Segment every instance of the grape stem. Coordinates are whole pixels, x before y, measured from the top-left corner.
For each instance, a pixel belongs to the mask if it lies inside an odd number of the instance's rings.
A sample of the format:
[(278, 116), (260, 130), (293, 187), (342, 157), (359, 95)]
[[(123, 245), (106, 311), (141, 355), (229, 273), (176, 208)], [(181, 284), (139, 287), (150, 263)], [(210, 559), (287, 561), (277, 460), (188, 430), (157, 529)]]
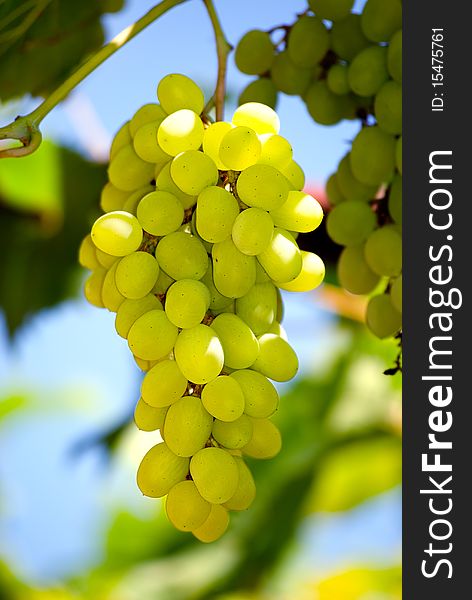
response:
[[(81, 65), (54, 91), (35, 109), (27, 115), (17, 117), (12, 123), (0, 128), (0, 140), (18, 140), (23, 145), (9, 148), (0, 149), (0, 158), (25, 156), (31, 154), (39, 147), (42, 138), (39, 125), (49, 112), (92, 72), (106, 60), (144, 29), (172, 8), (187, 0), (163, 0), (132, 25), (128, 26), (107, 44), (102, 47), (85, 62)], [(219, 29), (219, 34), (214, 23), (215, 37), (219, 38), (222, 34), (213, 6), (212, 13), (208, 10), (213, 23), (215, 18)], [(224, 67), (223, 72), (223, 95), (224, 93)], [(217, 48), (222, 44), (217, 42)]]
[(226, 39), (212, 0), (202, 0), (205, 6), (207, 11), (214, 31), (216, 46), (218, 64), (216, 88), (213, 96), (205, 108), (207, 112), (214, 104), (216, 121), (222, 121), (224, 118), (224, 106), (226, 86), (227, 56), (233, 48)]

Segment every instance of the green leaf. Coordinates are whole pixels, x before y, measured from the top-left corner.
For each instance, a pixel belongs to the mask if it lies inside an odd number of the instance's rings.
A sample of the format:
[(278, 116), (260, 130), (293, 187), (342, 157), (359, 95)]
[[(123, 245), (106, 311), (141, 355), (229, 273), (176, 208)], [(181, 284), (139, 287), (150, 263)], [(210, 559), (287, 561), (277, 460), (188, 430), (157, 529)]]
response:
[(82, 0), (78, 2), (69, 2), (65, 0), (4, 0), (0, 5), (0, 100), (4, 101), (27, 94), (43, 96), (48, 94), (67, 78), (84, 58), (103, 44), (104, 36), (100, 18), (104, 12), (114, 12), (122, 8), (123, 0)]
[(401, 441), (393, 436), (385, 438), (354, 442), (329, 453), (321, 465), (308, 506), (312, 512), (328, 512), (345, 511), (372, 497), (399, 485), (401, 481)]
[(378, 598), (384, 600), (400, 600), (402, 596), (401, 591), (401, 566), (378, 569), (363, 567), (355, 568), (329, 577), (315, 585), (313, 590), (318, 600), (355, 600), (372, 598), (373, 599)]
[(76, 293), (80, 270), (77, 264), (78, 245), (97, 215), (100, 191), (106, 180), (105, 167), (87, 161), (74, 152), (45, 141), (36, 153), (26, 158), (2, 160), (0, 167), (0, 251), (2, 258), (0, 262), (0, 279), (3, 283), (0, 289), (0, 303), (5, 313), (10, 332), (14, 332), (28, 314), (52, 305)]

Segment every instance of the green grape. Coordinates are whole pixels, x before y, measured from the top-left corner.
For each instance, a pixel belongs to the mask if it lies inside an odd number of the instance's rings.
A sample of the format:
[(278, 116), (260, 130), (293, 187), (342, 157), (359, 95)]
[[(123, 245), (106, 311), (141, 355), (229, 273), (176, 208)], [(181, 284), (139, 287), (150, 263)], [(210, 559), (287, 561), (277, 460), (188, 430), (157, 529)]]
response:
[(161, 268), (171, 277), (176, 280), (185, 279), (194, 279), (198, 280), (202, 278), (208, 267), (208, 256), (202, 243), (195, 237), (181, 231), (177, 231), (167, 235), (161, 239), (156, 248), (155, 255)]
[(177, 230), (182, 223), (184, 216), (184, 210), (182, 205), (178, 198), (172, 193), (163, 191), (154, 191), (144, 196), (139, 203), (137, 209), (137, 217), (140, 224), (144, 230), (153, 235), (158, 236), (164, 236)]
[(182, 397), (186, 390), (187, 386), (187, 380), (183, 375), (175, 361), (167, 359), (156, 363), (146, 374), (142, 382), (141, 389), (141, 397), (146, 404), (154, 408), (164, 408), (174, 403)]
[(113, 256), (104, 252), (97, 247), (96, 248), (96, 256), (100, 266), (104, 267), (105, 269), (109, 269), (119, 258), (120, 257), (114, 256)]
[(217, 442), (226, 448), (231, 449), (241, 449), (251, 440), (253, 428), (252, 422), (248, 416), (243, 414), (237, 419), (231, 422), (226, 422), (216, 419), (213, 424), (212, 435)]
[(289, 142), (282, 136), (275, 134), (263, 134), (259, 136), (261, 144), (261, 153), (258, 162), (262, 164), (267, 164), (272, 166), (279, 170), (288, 166), (293, 159), (293, 151)]
[(374, 109), (378, 126), (383, 130), (388, 133), (396, 135), (401, 133), (402, 129), (402, 86), (394, 81), (389, 80), (380, 89), (375, 98)]
[(215, 244), (212, 249), (213, 269), (213, 275), (214, 285), (221, 294), (229, 298), (236, 298), (245, 295), (254, 284), (256, 276), (255, 258), (241, 253), (230, 238)]
[(157, 308), (146, 313), (138, 318), (131, 327), (128, 334), (128, 345), (133, 354), (145, 360), (158, 360), (167, 356), (173, 348), (178, 335), (178, 328), (169, 321), (164, 311)]
[(304, 97), (305, 102), (309, 113), (314, 120), (318, 123), (326, 126), (335, 124), (347, 117), (355, 111), (355, 106), (352, 97), (348, 95), (340, 96), (330, 91), (325, 80), (312, 82)]
[(350, 89), (348, 77), (348, 66), (345, 64), (334, 64), (329, 70), (327, 76), (326, 82), (329, 90), (333, 93), (339, 95), (344, 95), (349, 93)]
[(328, 31), (321, 19), (315, 16), (303, 16), (295, 22), (288, 35), (287, 48), (287, 52), (290, 59), (297, 67), (308, 69), (315, 67), (325, 56), (329, 48), (330, 40)]
[(392, 36), (402, 25), (402, 6), (400, 0), (367, 0), (361, 16), (361, 23), (363, 31), (367, 38), (375, 42), (388, 42)]
[(241, 200), (249, 206), (260, 208), (267, 210), (273, 210), (280, 207), (286, 201), (289, 191), (289, 187), (286, 179), (280, 171), (269, 165), (261, 164), (256, 164), (244, 170), (239, 176), (237, 182), (237, 192)]
[(252, 369), (256, 370), (272, 380), (281, 382), (288, 381), (294, 377), (298, 370), (298, 359), (295, 352), (287, 341), (276, 335), (271, 333), (266, 333), (259, 337), (259, 355), (253, 364)]
[(369, 185), (361, 182), (356, 179), (353, 174), (351, 169), (350, 152), (343, 157), (338, 166), (337, 175), (337, 181), (340, 192), (346, 200), (353, 201), (368, 201), (375, 198), (378, 186), (376, 185)]
[(253, 424), (253, 435), (251, 440), (243, 449), (243, 453), (248, 456), (259, 459), (265, 459), (272, 458), (279, 453), (282, 445), (281, 435), (278, 429), (274, 423), (268, 419), (258, 419), (250, 417)]
[(376, 224), (376, 218), (369, 205), (358, 202), (345, 202), (333, 208), (328, 215), (326, 225), (328, 234), (335, 243), (346, 246), (358, 245), (365, 241), (373, 230)]
[(301, 191), (305, 184), (305, 176), (303, 171), (299, 164), (292, 160), (287, 166), (279, 169), (280, 171), (285, 177), (291, 189)]
[(110, 255), (115, 256), (124, 256), (130, 254), (138, 249), (142, 241), (143, 233), (138, 221), (133, 215), (123, 211), (116, 211), (102, 215), (97, 219), (92, 227), (91, 236), (92, 240), (97, 248)]
[(138, 368), (142, 371), (146, 372), (150, 370), (158, 361), (152, 361), (144, 360), (138, 357), (133, 355), (133, 358)]
[(153, 121), (142, 126), (137, 130), (133, 140), (133, 146), (136, 153), (142, 160), (154, 163), (161, 166), (172, 159), (171, 155), (165, 152), (158, 143), (157, 134), (162, 121)]
[(302, 268), (298, 276), (291, 281), (283, 283), (277, 283), (278, 287), (287, 291), (296, 292), (305, 292), (313, 290), (321, 284), (325, 275), (325, 267), (323, 262), (319, 256), (310, 252), (301, 250), (302, 264)]
[(397, 139), (395, 149), (395, 165), (399, 173), (402, 174), (402, 136), (401, 136)]
[(198, 114), (188, 109), (181, 109), (167, 116), (161, 123), (157, 133), (157, 141), (162, 150), (171, 156), (175, 156), (180, 153), (189, 150), (198, 150), (202, 143), (204, 130), (202, 121)]
[(278, 135), (280, 128), (280, 121), (276, 112), (268, 106), (257, 102), (249, 102), (238, 107), (233, 114), (232, 123), (236, 126), (248, 127), (252, 129), (258, 134), (273, 133)]
[(345, 18), (349, 15), (355, 0), (309, 0), (308, 4), (313, 12), (317, 14), (320, 19), (324, 19), (332, 21), (337, 21)]
[(120, 261), (116, 261), (109, 269), (105, 276), (102, 287), (102, 301), (104, 306), (110, 311), (116, 313), (122, 303), (125, 299), (125, 296), (121, 293), (116, 284), (116, 271)]
[(196, 530), (203, 525), (210, 515), (211, 508), (211, 504), (201, 497), (193, 481), (182, 481), (174, 486), (168, 493), (166, 503), (166, 513), (169, 520), (176, 529), (183, 531), (192, 531)]
[(198, 451), (191, 459), (190, 464), (190, 472), (194, 482), (200, 494), (206, 500), (214, 504), (221, 504), (229, 500), (235, 493), (238, 485), (239, 471), (235, 460), (233, 456), (225, 450), (220, 448), (209, 447)]
[(239, 213), (239, 206), (237, 201), (233, 195), (221, 187), (211, 186), (204, 189), (198, 197), (196, 213), (196, 226), (198, 234), (205, 240), (212, 243), (222, 242), (230, 236), (234, 221)]
[(218, 337), (213, 329), (203, 324), (200, 324), (192, 328), (181, 331), (175, 344), (174, 352), (176, 361), (178, 365), (185, 377), (192, 382), (198, 384), (208, 383), (217, 377), (220, 373), (224, 364), (224, 354), (222, 345)]
[(340, 20), (336, 20), (333, 24), (331, 31), (331, 46), (334, 52), (343, 60), (350, 61), (365, 48), (371, 44), (362, 31), (361, 22), (361, 16), (358, 14), (351, 14)]
[(120, 306), (117, 312), (115, 323), (115, 329), (120, 336), (126, 339), (131, 327), (137, 319), (149, 311), (163, 309), (162, 305), (158, 298), (151, 294), (137, 300), (126, 299)]
[(401, 85), (402, 83), (402, 30), (400, 29), (391, 38), (387, 54), (387, 64), (389, 73), (395, 82)]
[(164, 296), (170, 286), (175, 280), (170, 277), (161, 269), (158, 278), (154, 287), (153, 288), (152, 293), (160, 296)]
[(235, 493), (223, 506), (228, 509), (237, 511), (246, 510), (251, 505), (255, 498), (256, 494), (256, 488), (252, 474), (242, 458), (234, 457), (238, 467), (239, 472), (238, 485)]
[(163, 437), (171, 450), (178, 456), (190, 457), (204, 447), (210, 435), (212, 427), (213, 419), (210, 414), (206, 411), (199, 397), (195, 396), (184, 396), (175, 402), (169, 407), (164, 424)]
[(265, 72), (269, 70), (272, 64), (274, 56), (274, 48), (270, 37), (268, 33), (258, 30), (251, 30), (242, 37), (237, 46), (235, 52), (235, 63), (239, 70), (243, 73), (251, 75), (257, 75)]
[(297, 191), (290, 191), (284, 204), (277, 209), (271, 211), (270, 214), (275, 225), (293, 231), (306, 233), (314, 230), (319, 226), (323, 218), (323, 211), (321, 206), (318, 201), (309, 194)]
[(390, 225), (382, 227), (371, 233), (366, 242), (364, 252), (366, 261), (371, 269), (380, 276), (386, 276), (390, 277), (399, 275), (402, 267), (402, 239), (395, 227)]
[(401, 317), (401, 313), (395, 309), (388, 294), (381, 294), (371, 298), (367, 306), (366, 315), (366, 322), (367, 326), (374, 335), (381, 339), (393, 336), (401, 329), (402, 322)]
[(225, 135), (227, 133), (232, 129), (232, 125), (228, 122), (220, 121), (212, 124), (205, 129), (203, 137), (203, 150), (205, 154), (209, 156), (220, 170), (228, 170), (227, 166), (221, 161), (219, 152), (221, 141)]
[(189, 469), (189, 459), (177, 456), (171, 452), (165, 443), (160, 443), (153, 447), (146, 453), (139, 466), (137, 474), (137, 484), (143, 494), (149, 497), (158, 498), (166, 495), (177, 484), (184, 481)]
[(264, 77), (251, 81), (241, 93), (238, 99), (238, 104), (241, 105), (250, 102), (255, 102), (263, 104), (275, 109), (277, 104), (277, 89), (271, 79)]
[(194, 196), (198, 196), (206, 187), (216, 185), (218, 178), (218, 171), (216, 166), (212, 159), (207, 155), (200, 151), (194, 150), (189, 150), (182, 153), (175, 157), (170, 166), (170, 170), (171, 176), (175, 183), (184, 193)]
[(213, 312), (224, 309), (232, 303), (233, 299), (222, 295), (215, 286), (213, 279), (213, 266), (210, 261), (207, 271), (201, 280), (206, 286), (210, 293), (210, 303), (209, 307)]
[(132, 139), (131, 134), (129, 128), (129, 121), (126, 121), (120, 128), (115, 135), (112, 141), (110, 149), (110, 161), (113, 159), (121, 148), (132, 143)]
[(395, 223), (401, 226), (402, 222), (402, 176), (397, 174), (394, 178), (391, 185), (388, 200), (388, 209), (391, 216)]
[(330, 205), (333, 207), (341, 203), (346, 201), (346, 199), (342, 192), (340, 188), (339, 182), (339, 178), (338, 173), (333, 173), (327, 180), (325, 188), (327, 197)]
[(235, 302), (233, 299), (230, 304), (227, 306), (221, 309), (213, 310), (211, 315), (215, 317), (223, 313), (228, 313), (235, 314)]
[(93, 270), (85, 282), (84, 287), (84, 294), (88, 302), (93, 305), (100, 308), (104, 308), (102, 297), (102, 289), (104, 280), (107, 272), (105, 268), (100, 267), (94, 270)]
[(138, 251), (124, 257), (117, 264), (115, 276), (115, 280), (116, 286), (123, 297), (131, 299), (137, 299), (142, 298), (151, 292), (157, 280), (159, 272), (159, 265), (154, 256), (146, 252)]
[(395, 166), (395, 147), (396, 141), (394, 137), (386, 133), (377, 126), (362, 128), (354, 140), (352, 146), (350, 157), (350, 164), (353, 175), (360, 181), (369, 185), (379, 185), (390, 180), (393, 174)]
[(181, 279), (170, 286), (167, 292), (165, 304), (165, 311), (170, 321), (180, 328), (190, 328), (199, 324), (203, 319), (209, 307), (210, 301), (210, 293), (208, 289), (202, 282), (191, 279)]
[(120, 210), (122, 210), (125, 202), (129, 195), (129, 193), (125, 191), (119, 189), (109, 182), (107, 182), (103, 188), (101, 194), (100, 202), (100, 206), (104, 212), (110, 212)]
[(279, 402), (279, 396), (277, 391), (273, 384), (263, 375), (257, 371), (249, 370), (238, 370), (230, 374), (230, 377), (236, 380), (242, 389), (245, 401), (245, 407), (244, 412), (251, 417), (260, 418), (266, 418), (270, 416), (277, 410)]
[(118, 151), (116, 155), (109, 164), (108, 175), (110, 182), (118, 189), (130, 192), (150, 183), (153, 179), (154, 175), (154, 165), (143, 160), (137, 155), (132, 146), (126, 145)]
[[(277, 288), (277, 295), (278, 299), (277, 310), (276, 320), (280, 323), (283, 321), (284, 311), (284, 307), (282, 295), (279, 288), (278, 290)], [(278, 286), (280, 285), (279, 283)]]
[(395, 279), (392, 284), (390, 291), (390, 296), (393, 307), (399, 312), (402, 313), (402, 275), (401, 275)]
[(261, 144), (254, 130), (248, 127), (238, 126), (228, 131), (221, 139), (219, 150), (219, 159), (231, 170), (241, 171), (256, 163), (260, 157), (261, 151)]
[(224, 352), (224, 363), (229, 367), (235, 369), (243, 369), (251, 365), (256, 359), (259, 353), (259, 348), (257, 340), (249, 326), (241, 319), (237, 315), (228, 313), (222, 313), (215, 318), (211, 324), (211, 328), (215, 331), (218, 336)]
[(219, 376), (208, 384), (202, 389), (201, 399), (205, 408), (212, 416), (221, 421), (228, 422), (234, 421), (239, 418), (243, 414), (245, 406), (244, 396), (241, 388), (235, 380), (227, 376)]
[(277, 294), (275, 286), (269, 281), (262, 283), (256, 283), (246, 295), (237, 299), (235, 305), (236, 315), (242, 319), (251, 329), (255, 335), (260, 335), (266, 332), (275, 319), (277, 308)]
[(279, 228), (275, 228), (272, 239), (267, 249), (258, 255), (257, 259), (273, 281), (285, 283), (294, 280), (300, 273), (302, 266), (302, 259), (300, 251), (296, 242), (291, 234), (284, 230)]
[(250, 208), (241, 212), (235, 219), (232, 229), (232, 240), (239, 251), (246, 255), (253, 256), (258, 255), (268, 247), (272, 238), (274, 227), (274, 223), (270, 215), (264, 210), (257, 208)]
[(155, 190), (154, 186), (149, 185), (139, 189), (129, 195), (123, 206), (123, 211), (127, 212), (136, 216), (138, 206), (142, 198), (149, 193)]
[(78, 259), (81, 266), (90, 270), (93, 270), (101, 266), (97, 258), (96, 254), (96, 250), (91, 237), (88, 233), (83, 239), (80, 245), (79, 250), (79, 254)]
[(371, 270), (364, 257), (364, 244), (357, 246), (351, 246), (344, 249), (340, 256), (337, 267), (337, 271), (339, 282), (346, 290), (354, 294), (367, 294), (374, 290), (381, 278)]
[(192, 533), (199, 541), (206, 543), (210, 543), (220, 538), (225, 532), (229, 524), (229, 517), (228, 512), (222, 505), (216, 504), (212, 504), (209, 516), (201, 526), (193, 530)]
[(312, 78), (312, 69), (302, 68), (293, 63), (289, 55), (287, 49), (275, 56), (270, 73), (272, 81), (278, 90), (288, 95), (303, 95), (306, 91)]
[(350, 87), (357, 95), (365, 97), (371, 96), (376, 94), (380, 88), (389, 78), (387, 67), (387, 49), (382, 46), (369, 46), (356, 55), (349, 67), (348, 76)]
[(167, 115), (166, 113), (160, 105), (155, 103), (148, 103), (139, 108), (129, 122), (129, 129), (130, 135), (134, 138), (138, 130), (145, 125), (151, 122), (161, 122)]
[(256, 283), (264, 283), (270, 281), (270, 277), (269, 276), (262, 266), (257, 260), (256, 262)]
[(156, 185), (158, 190), (171, 193), (177, 197), (182, 204), (183, 208), (186, 209), (193, 207), (197, 200), (196, 196), (192, 196), (184, 193), (175, 183), (172, 178), (170, 170), (171, 164), (167, 163), (158, 174), (156, 181)]
[[(213, 243), (205, 240), (199, 233), (197, 229), (197, 211), (194, 211), (192, 215), (191, 220), (186, 226), (190, 225), (190, 233), (196, 237), (202, 244), (209, 255), (210, 255), (213, 247)], [(218, 188), (221, 189), (223, 188)]]
[(136, 406), (134, 414), (134, 421), (136, 425), (141, 431), (145, 431), (147, 432), (159, 430), (163, 427), (165, 418), (167, 411), (167, 407), (157, 408), (150, 406), (141, 398), (140, 398)]
[(203, 93), (196, 83), (185, 75), (179, 74), (171, 74), (164, 77), (158, 84), (157, 93), (158, 98), (164, 110), (169, 114), (173, 113), (181, 109), (188, 109), (193, 111), (199, 115), (203, 111), (204, 105), (204, 97)]

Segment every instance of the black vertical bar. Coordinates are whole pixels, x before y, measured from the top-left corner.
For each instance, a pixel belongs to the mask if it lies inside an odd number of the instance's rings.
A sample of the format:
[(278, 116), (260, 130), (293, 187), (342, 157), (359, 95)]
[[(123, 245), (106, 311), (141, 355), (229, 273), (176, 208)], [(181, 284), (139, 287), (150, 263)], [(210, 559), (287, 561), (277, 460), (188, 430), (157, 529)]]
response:
[[(430, 0), (426, 2), (404, 2), (403, 49), (404, 96), (403, 100), (404, 240), (404, 372), (403, 387), (404, 425), (403, 565), (404, 569), (403, 596), (406, 600), (464, 599), (472, 596), (469, 583), (472, 572), (470, 545), (472, 530), (470, 511), (472, 504), (472, 395), (470, 387), (472, 371), (472, 312), (470, 308), (469, 292), (472, 275), (472, 194), (467, 177), (472, 173), (470, 72), (471, 6), (469, 2)], [(430, 289), (441, 291), (457, 305), (462, 294), (462, 308), (432, 307), (430, 301)], [(427, 462), (439, 461), (452, 467), (451, 471), (425, 471), (422, 467), (422, 454), (427, 454)], [(433, 362), (447, 368), (430, 369), (430, 340), (437, 335), (444, 337), (432, 342), (434, 349), (452, 350), (452, 354), (433, 355)], [(433, 29), (443, 30), (441, 62), (433, 60), (433, 52), (441, 48), (433, 44)], [(430, 433), (439, 441), (452, 443), (452, 449), (428, 447)], [(433, 171), (431, 176), (444, 182), (430, 182), (430, 160), (453, 168)], [(441, 331), (438, 320), (430, 316), (436, 313), (448, 314), (442, 320), (443, 328), (452, 323), (450, 332)], [(435, 397), (439, 406), (434, 406), (428, 396), (433, 386), (439, 386)], [(446, 395), (449, 386), (453, 395), (450, 403), (442, 402), (438, 394)], [(442, 230), (432, 227), (430, 217), (436, 225), (442, 225), (453, 219), (450, 227)], [(443, 85), (432, 86), (437, 73), (443, 74)], [(451, 206), (443, 210), (432, 207), (430, 203), (447, 205), (451, 195)], [(448, 377), (453, 379), (423, 380), (423, 376)], [(451, 282), (438, 284), (431, 280), (445, 279), (451, 274)], [(443, 151), (451, 153), (431, 157), (431, 153)], [(433, 510), (445, 511), (450, 508), (449, 512), (434, 515)], [(440, 304), (440, 295), (436, 294), (432, 300)], [(423, 493), (419, 490), (432, 490), (437, 493)], [(442, 426), (443, 432), (434, 431)]]

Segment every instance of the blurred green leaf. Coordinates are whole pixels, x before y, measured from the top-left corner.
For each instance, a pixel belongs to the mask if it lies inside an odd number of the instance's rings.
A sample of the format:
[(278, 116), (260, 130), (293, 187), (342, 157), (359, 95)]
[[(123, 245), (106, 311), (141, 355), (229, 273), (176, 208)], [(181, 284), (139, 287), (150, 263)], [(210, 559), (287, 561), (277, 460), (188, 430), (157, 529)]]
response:
[(0, 289), (0, 305), (4, 310), (10, 332), (14, 332), (28, 314), (56, 303), (75, 293), (77, 282), (73, 280), (78, 275), (77, 255), (79, 244), (97, 213), (100, 191), (106, 179), (105, 166), (88, 162), (75, 152), (45, 141), (36, 153), (27, 158), (2, 160), (0, 167), (0, 280), (4, 282)]
[(378, 494), (399, 485), (401, 481), (401, 441), (393, 436), (385, 438), (354, 442), (330, 453), (325, 459), (322, 464), (316, 480), (311, 501), (308, 508), (315, 512), (326, 512), (345, 511)]
[(5, 418), (11, 414), (26, 407), (28, 405), (28, 401), (27, 397), (16, 395), (0, 398), (0, 422)]
[(64, 0), (4, 0), (0, 5), (0, 100), (4, 101), (27, 94), (43, 96), (48, 94), (59, 85), (86, 56), (101, 46), (104, 40), (104, 35), (100, 20), (103, 13), (119, 11), (125, 3), (121, 0), (82, 0), (78, 2), (68, 2)]
[(401, 591), (401, 567), (397, 566), (388, 568), (380, 569), (361, 567), (349, 570), (332, 576), (313, 586), (313, 591), (317, 600), (359, 600), (363, 599), (382, 600), (400, 600), (402, 596)]

